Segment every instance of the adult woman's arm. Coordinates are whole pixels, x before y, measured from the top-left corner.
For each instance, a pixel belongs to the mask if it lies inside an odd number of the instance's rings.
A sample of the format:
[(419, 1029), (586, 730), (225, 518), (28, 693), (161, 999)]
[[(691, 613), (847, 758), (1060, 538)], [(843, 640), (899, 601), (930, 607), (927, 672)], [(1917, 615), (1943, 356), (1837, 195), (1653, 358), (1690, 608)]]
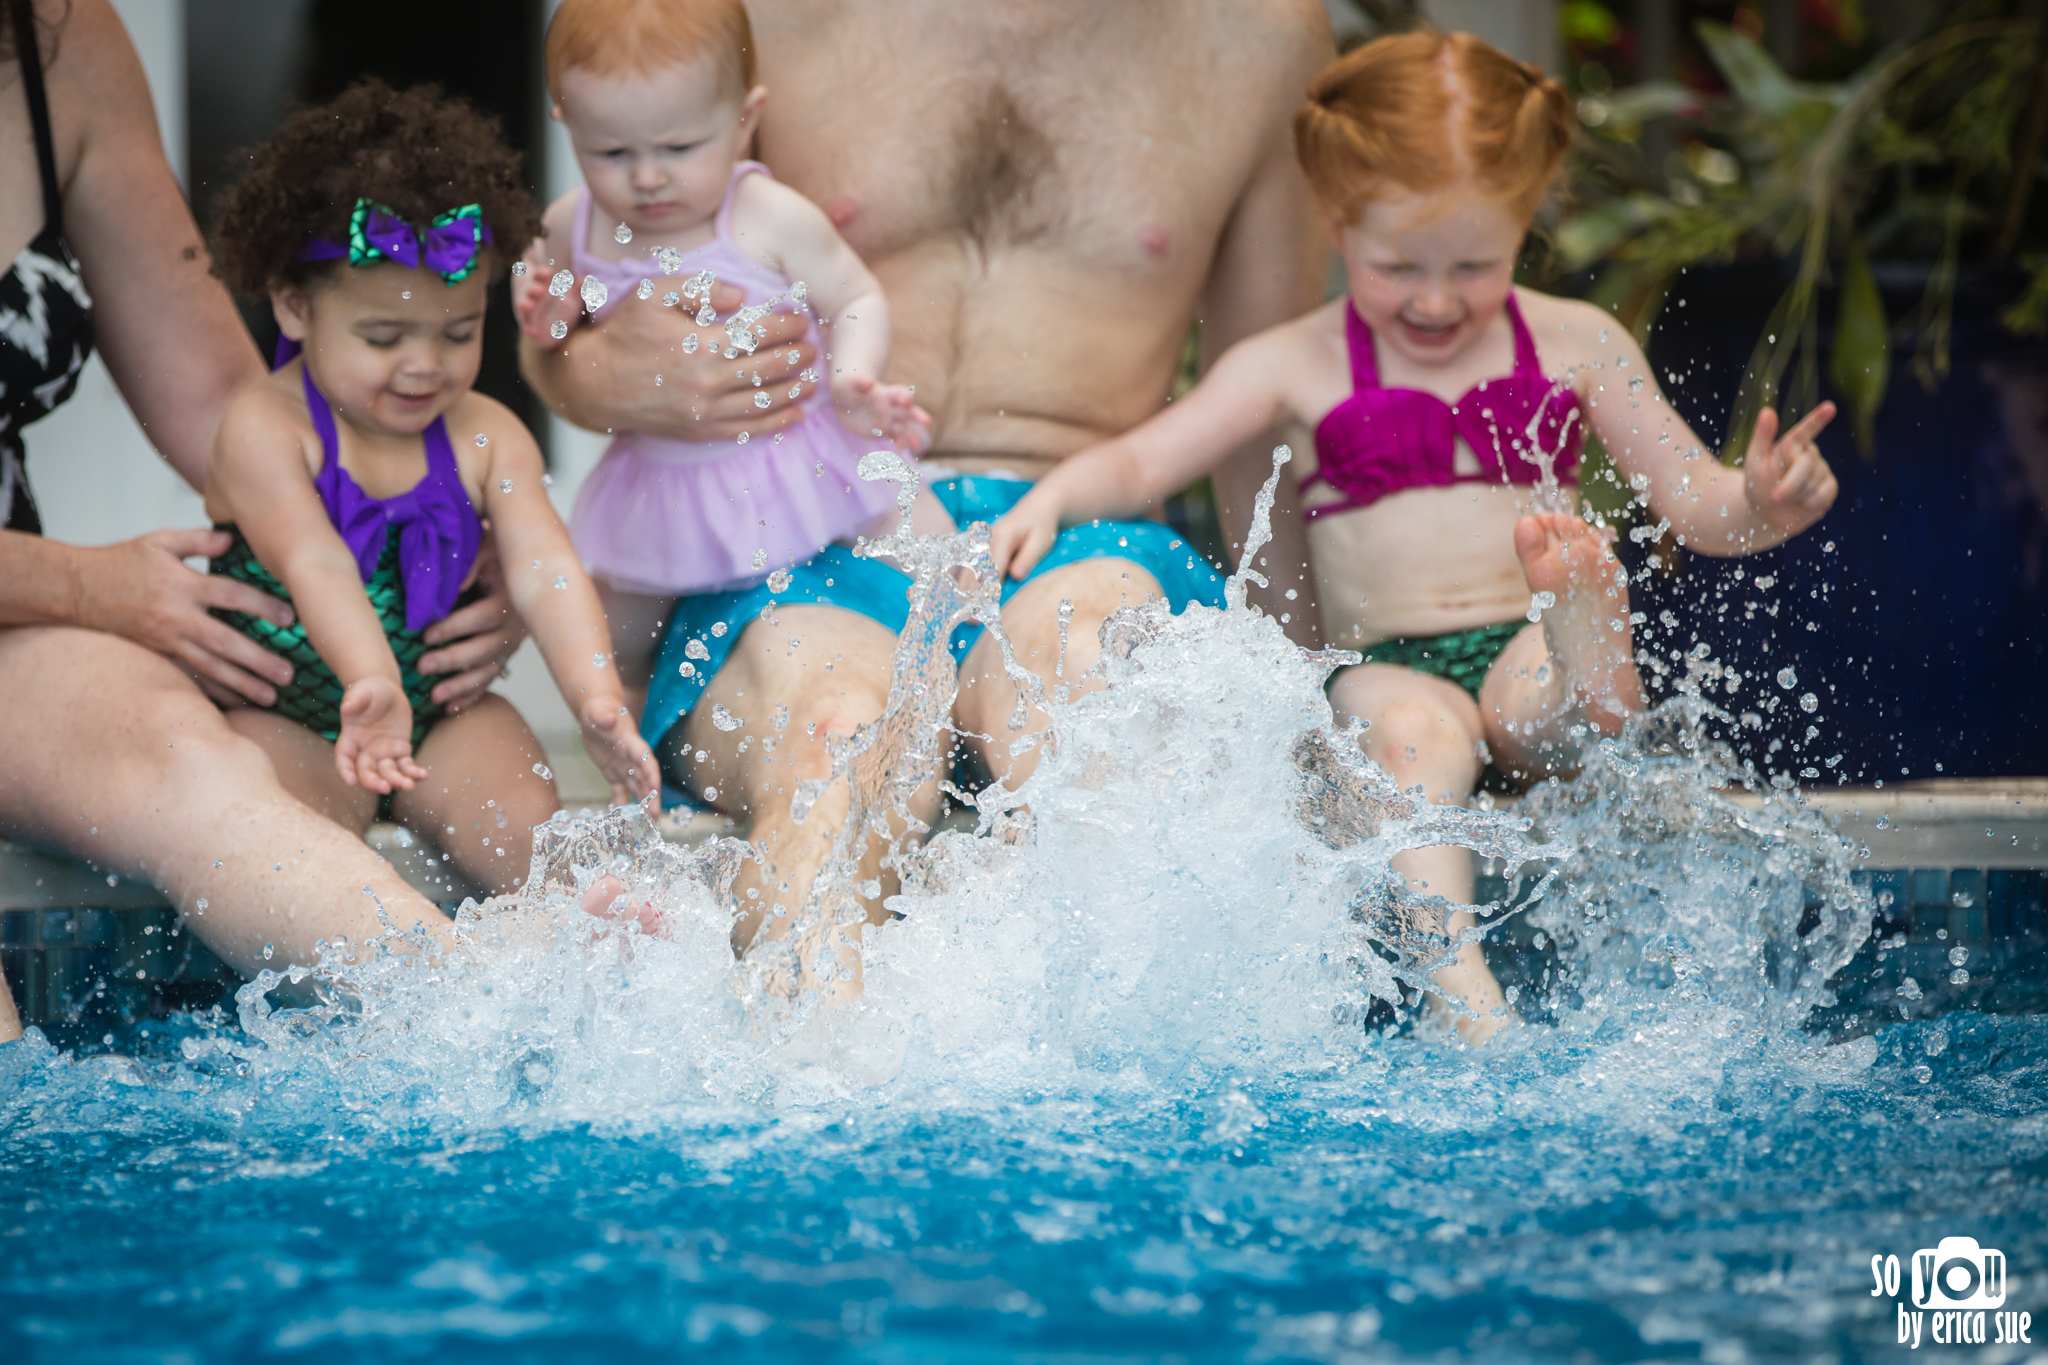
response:
[(211, 274), (209, 255), (163, 153), (143, 67), (107, 0), (73, 0), (49, 69), (53, 121), (58, 137), (74, 141), (74, 155), (58, 159), (69, 171), (63, 183), (65, 228), (94, 301), (96, 341), (112, 376), (154, 446), (195, 489), (200, 488), (226, 401), (241, 385), (264, 374), (264, 366), (226, 291)]
[(291, 666), (210, 614), (214, 608), (243, 612), (286, 625), (294, 618), (289, 606), (235, 580), (198, 573), (182, 561), (225, 552), (231, 539), (224, 531), (187, 529), (160, 531), (106, 547), (76, 547), (17, 532), (0, 532), (0, 626), (75, 625), (126, 637), (179, 664), (217, 703), (232, 704), (245, 700), (268, 706), (292, 675)]

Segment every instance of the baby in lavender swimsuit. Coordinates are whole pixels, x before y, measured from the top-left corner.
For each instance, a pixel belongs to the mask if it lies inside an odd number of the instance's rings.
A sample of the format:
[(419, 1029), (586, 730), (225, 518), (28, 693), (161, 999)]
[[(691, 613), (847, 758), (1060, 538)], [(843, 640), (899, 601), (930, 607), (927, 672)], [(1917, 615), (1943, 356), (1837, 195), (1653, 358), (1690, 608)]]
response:
[[(575, 547), (600, 588), (624, 681), (644, 686), (656, 640), (679, 595), (743, 587), (810, 558), (824, 545), (886, 526), (896, 513), (894, 485), (860, 480), (855, 468), (862, 453), (891, 444), (909, 456), (926, 446), (931, 422), (905, 386), (882, 383), (890, 341), (888, 304), (878, 283), (818, 208), (744, 157), (766, 91), (753, 83), (753, 46), (740, 0), (564, 0), (550, 24), (545, 54), (555, 116), (567, 126), (587, 185), (554, 203), (514, 285), (521, 329), (544, 345), (620, 305), (627, 293), (696, 313), (706, 340), (744, 371), (756, 344), (751, 324), (769, 309), (811, 308), (826, 329), (809, 331), (826, 379), (802, 405), (802, 421), (771, 436), (698, 443), (620, 432), (579, 493), (570, 522)], [(713, 280), (745, 290), (746, 306), (722, 320), (710, 312), (708, 284)], [(919, 518), (921, 529), (943, 529), (951, 523), (932, 503)]]

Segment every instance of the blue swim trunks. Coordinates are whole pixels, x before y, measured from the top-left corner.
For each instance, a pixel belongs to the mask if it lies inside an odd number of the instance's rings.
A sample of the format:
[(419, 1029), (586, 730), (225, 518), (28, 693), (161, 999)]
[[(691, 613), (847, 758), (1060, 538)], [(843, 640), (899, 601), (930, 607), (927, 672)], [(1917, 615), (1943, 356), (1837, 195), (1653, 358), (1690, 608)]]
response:
[[(672, 617), (654, 673), (642, 721), (642, 734), (660, 753), (664, 736), (692, 710), (747, 626), (772, 605), (817, 604), (844, 608), (900, 633), (908, 619), (908, 577), (895, 568), (855, 556), (849, 548), (834, 543), (790, 573), (790, 582), (778, 593), (766, 585), (681, 598)], [(1152, 522), (1100, 521), (1064, 529), (1029, 578), (1069, 564), (1103, 557), (1129, 560), (1158, 579), (1175, 613), (1194, 601), (1221, 608), (1224, 579), (1168, 525)], [(1031, 482), (1010, 477), (965, 475), (934, 482), (931, 490), (961, 528), (977, 521), (993, 523), (1028, 493)], [(963, 660), (985, 629), (972, 621), (956, 628), (949, 645), (956, 661)], [(690, 677), (680, 673), (693, 640), (707, 656), (696, 659)], [(1006, 603), (1023, 583), (1006, 578), (1001, 598)]]

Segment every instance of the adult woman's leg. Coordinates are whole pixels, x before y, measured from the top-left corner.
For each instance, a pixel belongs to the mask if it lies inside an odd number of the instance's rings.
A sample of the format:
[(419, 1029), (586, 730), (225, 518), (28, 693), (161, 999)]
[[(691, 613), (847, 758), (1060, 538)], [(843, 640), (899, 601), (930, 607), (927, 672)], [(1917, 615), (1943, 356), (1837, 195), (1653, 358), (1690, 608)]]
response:
[[(1100, 656), (1100, 627), (1118, 608), (1165, 596), (1156, 577), (1129, 560), (1102, 558), (1066, 564), (1024, 584), (1004, 607), (1001, 620), (1017, 663), (1037, 676), (1049, 693), (1063, 683), (1074, 697), (1101, 686), (1099, 680), (1082, 681)], [(1040, 751), (1035, 747), (1013, 758), (1010, 746), (1018, 738), (1050, 728), (1051, 716), (1034, 707), (1028, 708), (1023, 732), (1009, 729), (1017, 705), (1018, 687), (1007, 677), (997, 641), (986, 633), (974, 645), (962, 667), (955, 714), (963, 732), (991, 739), (970, 738), (997, 779), (1013, 790), (1035, 770)], [(1058, 611), (1063, 600), (1074, 603), (1062, 658)]]
[(290, 795), (264, 751), (235, 732), (192, 682), (162, 657), (118, 637), (79, 629), (26, 627), (0, 631), (0, 732), (0, 831), (70, 853), (161, 887), (206, 945), (241, 972), (316, 962), (316, 940), (363, 940), (383, 931), (371, 893), (401, 929), (420, 922), (441, 933), (450, 922), (361, 841)]
[[(896, 634), (854, 612), (818, 605), (787, 605), (748, 625), (683, 726), (691, 754), (684, 764), (694, 791), (717, 810), (748, 822), (748, 839), (761, 851), (764, 861), (743, 863), (734, 887), (742, 914), (734, 927), (734, 946), (743, 952), (759, 938), (776, 939), (787, 935), (850, 809), (851, 793), (843, 782), (832, 786), (798, 823), (789, 808), (800, 783), (830, 776), (827, 735), (847, 736), (882, 714), (887, 699)], [(861, 852), (857, 880), (878, 879), (884, 894), (867, 902), (871, 924), (887, 921), (883, 900), (896, 889), (895, 875), (879, 865), (886, 846), (871, 838)], [(929, 783), (914, 796), (913, 813), (927, 822), (937, 814), (937, 785)], [(711, 721), (715, 706), (744, 722), (728, 732)], [(896, 755), (877, 753), (873, 759), (885, 762)]]
[[(1392, 776), (1405, 791), (1416, 789), (1434, 804), (1460, 804), (1469, 797), (1483, 767), (1479, 708), (1468, 694), (1450, 681), (1396, 665), (1363, 664), (1340, 671), (1330, 689), (1331, 703), (1340, 725), (1354, 716), (1369, 722), (1362, 741), (1366, 756)], [(1490, 1013), (1506, 1004), (1476, 942), (1460, 948), (1456, 961), (1436, 974), (1437, 983), (1479, 1017), (1457, 1020), (1460, 1031), (1469, 1041), (1482, 1042), (1506, 1022)], [(1411, 849), (1395, 857), (1392, 864), (1413, 890), (1459, 903), (1471, 903), (1474, 883), (1470, 852), (1458, 845)], [(1447, 932), (1456, 935), (1474, 923), (1468, 912), (1450, 916)]]

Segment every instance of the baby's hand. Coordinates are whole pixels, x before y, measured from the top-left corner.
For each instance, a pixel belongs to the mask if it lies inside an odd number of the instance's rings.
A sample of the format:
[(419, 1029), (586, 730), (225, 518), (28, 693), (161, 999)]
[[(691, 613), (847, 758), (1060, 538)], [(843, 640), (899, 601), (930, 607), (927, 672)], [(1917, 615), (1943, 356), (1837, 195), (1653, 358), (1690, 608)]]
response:
[(412, 711), (402, 687), (388, 678), (373, 676), (357, 680), (346, 689), (340, 706), (341, 724), (335, 748), (336, 763), (344, 783), (384, 795), (396, 790), (410, 790), (416, 780), (426, 777), (428, 772), (412, 758)]
[(1765, 523), (1788, 538), (1806, 530), (1830, 509), (1838, 493), (1837, 480), (1813, 440), (1837, 412), (1833, 402), (1824, 402), (1781, 437), (1777, 437), (1778, 416), (1773, 409), (1765, 407), (1759, 415), (1743, 466), (1746, 496), (1753, 511)]
[(629, 715), (615, 697), (592, 699), (584, 704), (579, 717), (584, 748), (609, 783), (614, 806), (644, 801), (658, 791), (660, 777), (654, 756)]
[(915, 403), (910, 387), (880, 383), (873, 376), (836, 377), (831, 388), (832, 401), (845, 425), (859, 436), (872, 438), (876, 431), (897, 447), (914, 453), (921, 452), (929, 443), (932, 417)]
[(1021, 581), (1050, 549), (1059, 532), (1059, 512), (1052, 499), (1033, 490), (992, 526), (990, 537), (990, 553), (999, 578), (1006, 574)]
[(512, 278), (512, 301), (516, 320), (523, 334), (544, 346), (556, 340), (552, 328), (557, 321), (563, 323), (566, 330), (575, 327), (581, 319), (581, 300), (573, 289), (560, 297), (553, 294), (550, 287), (551, 277), (544, 263), (528, 259), (526, 273)]

